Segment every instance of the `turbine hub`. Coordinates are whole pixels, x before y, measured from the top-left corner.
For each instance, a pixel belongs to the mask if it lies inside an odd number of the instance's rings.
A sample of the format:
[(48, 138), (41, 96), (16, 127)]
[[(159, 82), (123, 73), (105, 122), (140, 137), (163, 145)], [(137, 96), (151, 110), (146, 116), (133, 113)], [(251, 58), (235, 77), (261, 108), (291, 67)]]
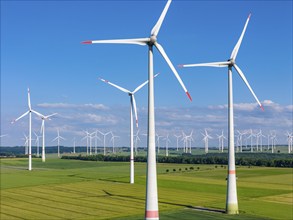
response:
[(232, 59), (230, 59), (227, 61), (231, 63), (228, 65), (233, 66), (235, 64), (235, 60), (231, 58)]
[(156, 41), (157, 43), (157, 37), (155, 35), (151, 35), (150, 40), (150, 44), (153, 45)]

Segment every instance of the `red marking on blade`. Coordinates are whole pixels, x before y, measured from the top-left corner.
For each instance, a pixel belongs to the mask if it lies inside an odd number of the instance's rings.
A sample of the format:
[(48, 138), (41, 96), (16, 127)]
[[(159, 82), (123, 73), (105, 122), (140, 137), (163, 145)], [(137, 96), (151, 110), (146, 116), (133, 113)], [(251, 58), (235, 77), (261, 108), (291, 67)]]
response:
[(192, 97), (190, 95), (188, 91), (186, 93), (188, 97), (190, 100), (191, 101), (192, 101)]
[(261, 111), (264, 111), (264, 109), (262, 105), (259, 107), (263, 110)]
[(236, 171), (234, 170), (229, 170), (229, 174), (236, 174)]
[(80, 42), (83, 44), (92, 44), (92, 41), (82, 41), (84, 42)]
[(183, 64), (179, 64), (178, 66), (179, 68), (183, 68), (185, 66)]
[(251, 12), (248, 17), (249, 20), (251, 16)]
[(158, 212), (159, 211), (146, 211), (145, 214), (145, 218), (158, 218), (159, 217)]

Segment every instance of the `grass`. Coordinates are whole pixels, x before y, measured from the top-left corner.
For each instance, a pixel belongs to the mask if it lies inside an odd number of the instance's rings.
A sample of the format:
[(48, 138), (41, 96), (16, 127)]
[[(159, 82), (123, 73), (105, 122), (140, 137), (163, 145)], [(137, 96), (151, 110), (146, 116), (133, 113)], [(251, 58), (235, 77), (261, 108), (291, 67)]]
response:
[[(35, 219), (39, 220), (46, 219), (122, 219), (143, 219), (145, 202), (145, 176), (146, 168), (144, 163), (135, 163), (135, 184), (129, 184), (129, 164), (120, 162), (100, 162), (65, 160), (48, 157), (46, 162), (42, 164), (41, 159), (33, 159), (33, 170), (29, 172), (27, 168), (27, 159), (1, 159), (1, 177), (0, 186), (1, 192), (0, 219)], [(226, 168), (220, 166), (208, 165), (172, 164), (158, 164), (158, 184), (160, 219), (285, 219), (292, 219), (293, 191), (292, 187), (293, 181), (292, 169), (288, 168), (242, 167), (237, 167), (237, 177), (239, 208), (240, 214), (236, 216), (227, 215), (220, 212), (209, 212), (191, 207), (203, 207), (213, 210), (224, 210), (225, 206), (226, 182)], [(193, 171), (189, 170), (191, 166), (195, 167)]]

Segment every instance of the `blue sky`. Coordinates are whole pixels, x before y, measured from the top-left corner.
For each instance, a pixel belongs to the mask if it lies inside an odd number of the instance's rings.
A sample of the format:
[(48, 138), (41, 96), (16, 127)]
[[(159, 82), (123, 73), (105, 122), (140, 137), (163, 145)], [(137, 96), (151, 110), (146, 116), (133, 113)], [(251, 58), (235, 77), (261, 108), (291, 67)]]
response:
[[(149, 37), (151, 30), (164, 8), (166, 1), (1, 1), (1, 134), (9, 134), (1, 140), (3, 145), (21, 145), (23, 132), (28, 133), (28, 117), (13, 125), (9, 122), (27, 110), (27, 87), (31, 88), (31, 100), (34, 109), (44, 114), (59, 113), (53, 120), (47, 123), (47, 141), (49, 146), (56, 133), (56, 128), (60, 128), (61, 135), (68, 139), (63, 143), (70, 146), (74, 136), (80, 142), (83, 130), (112, 130), (121, 138), (116, 141), (117, 145), (127, 145), (129, 129), (129, 96), (97, 80), (99, 76), (128, 89), (132, 90), (147, 79), (147, 47), (132, 45), (83, 45), (79, 43), (85, 40)], [(284, 143), (286, 130), (292, 130), (292, 1), (173, 1), (166, 16), (158, 36), (158, 40), (175, 66), (179, 64), (219, 61), (224, 61), (228, 59), (240, 35), (249, 13), (252, 15), (237, 57), (237, 63), (244, 73), (259, 99), (264, 104), (265, 112), (259, 110), (253, 97), (235, 71), (233, 77), (236, 129), (245, 130), (262, 128), (265, 134), (275, 130), (279, 135), (278, 141)], [(197, 133), (196, 146), (203, 145), (200, 133), (205, 128), (209, 128), (213, 135), (220, 134), (222, 128), (227, 134), (227, 68), (176, 68), (193, 98), (193, 102), (189, 101), (169, 68), (159, 53), (154, 48), (154, 71), (162, 73), (155, 79), (155, 96), (157, 131), (163, 135), (179, 133), (183, 130), (188, 133), (193, 129)], [(147, 86), (136, 94), (141, 133), (146, 133), (147, 103)], [(33, 129), (39, 132), (40, 120), (33, 116)]]

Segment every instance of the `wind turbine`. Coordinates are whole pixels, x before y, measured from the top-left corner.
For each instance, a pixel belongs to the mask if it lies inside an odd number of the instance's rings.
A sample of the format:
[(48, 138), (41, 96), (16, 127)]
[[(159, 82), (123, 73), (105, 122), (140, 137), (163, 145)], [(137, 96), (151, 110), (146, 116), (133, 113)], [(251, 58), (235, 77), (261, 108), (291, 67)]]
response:
[(163, 139), (166, 141), (165, 150), (166, 148), (165, 154), (167, 158), (169, 156), (169, 152), (168, 149), (169, 143), (171, 143), (170, 139), (169, 138), (169, 134), (167, 134), (166, 138)]
[(263, 148), (262, 150), (262, 138), (266, 136), (262, 134), (262, 130), (260, 129), (259, 133), (256, 134), (257, 142), (257, 149), (258, 151), (258, 146), (260, 143), (260, 150), (262, 153)]
[(180, 137), (182, 136), (180, 135), (175, 135), (174, 133), (174, 136), (176, 137), (177, 149), (178, 152), (178, 146), (179, 142), (178, 142)]
[(14, 123), (28, 114), (29, 114), (29, 136), (28, 140), (29, 152), (28, 151), (29, 157), (29, 165), (28, 170), (31, 171), (32, 169), (32, 162), (31, 147), (31, 143), (32, 139), (31, 135), (32, 131), (31, 129), (32, 125), (32, 119), (31, 114), (32, 112), (38, 115), (38, 116), (42, 116), (41, 114), (32, 109), (31, 105), (30, 96), (30, 90), (28, 87), (28, 106), (29, 110), (19, 117), (11, 122), (12, 124)]
[(208, 139), (212, 139), (212, 138), (208, 133), (206, 129), (205, 130), (205, 134), (202, 133), (203, 137), (204, 136), (203, 140), (205, 143), (205, 153), (208, 153)]
[(187, 140), (187, 146), (186, 153), (188, 153), (188, 149), (189, 147), (189, 152), (191, 155), (191, 147), (192, 141), (194, 141), (192, 136), (193, 134), (193, 129), (190, 134), (191, 135), (186, 136)]
[(52, 140), (52, 142), (56, 140), (57, 140), (58, 155), (58, 158), (60, 158), (60, 139), (67, 140), (61, 136), (60, 137), (59, 130), (58, 128), (57, 130), (57, 137)]
[(34, 133), (36, 137), (35, 143), (37, 148), (37, 157), (39, 157), (39, 138), (43, 136), (40, 136), (35, 133), (35, 132)]
[(287, 130), (287, 133), (285, 135), (287, 136), (288, 146), (288, 153), (291, 153), (292, 151), (292, 146), (293, 134), (292, 133), (290, 134)]
[(157, 151), (158, 155), (160, 152), (160, 138), (164, 137), (162, 136), (160, 136), (157, 132), (156, 134), (158, 147), (157, 145)]
[(116, 136), (112, 133), (114, 132), (111, 132), (112, 138), (111, 136), (110, 143), (112, 141), (113, 146), (112, 144), (113, 148), (112, 152), (115, 153), (115, 138), (118, 138), (120, 136)]
[(58, 113), (53, 113), (53, 114), (45, 116), (44, 115), (40, 115), (40, 116), (42, 120), (41, 130), (42, 134), (42, 162), (45, 162), (46, 158), (45, 157), (45, 121), (47, 120), (51, 120), (51, 117), (57, 114)]
[(137, 156), (138, 150), (138, 141), (141, 141), (139, 137), (139, 130), (136, 131), (138, 132), (134, 135), (135, 139), (135, 153)]
[(104, 140), (103, 138), (104, 148), (104, 157), (106, 154), (106, 145), (105, 147), (106, 141), (106, 137), (109, 133), (110, 135), (110, 132), (104, 133), (98, 130), (97, 130), (101, 135), (103, 135)]
[(25, 155), (29, 154), (28, 153), (28, 146), (29, 138), (24, 134), (23, 133), (24, 137), (24, 138), (21, 139), (26, 141), (25, 142), (24, 144), (25, 146)]
[(73, 141), (73, 153), (75, 154), (76, 153), (75, 149), (76, 145), (76, 138), (74, 136)]
[(95, 154), (97, 154), (97, 141), (99, 138), (100, 142), (102, 140), (98, 137), (97, 132), (96, 130), (95, 133), (95, 137), (94, 135), (95, 141)]
[(228, 143), (229, 141), (228, 150), (228, 169), (227, 188), (226, 211), (229, 214), (239, 214), (238, 207), (237, 191), (236, 180), (235, 154), (234, 147), (234, 123), (233, 102), (232, 79), (232, 68), (233, 66), (252, 94), (262, 110), (264, 110), (261, 104), (248, 82), (245, 76), (240, 68), (236, 64), (236, 58), (243, 38), (249, 21), (252, 14), (249, 14), (243, 30), (240, 37), (233, 50), (230, 57), (227, 61), (221, 62), (217, 62), (196, 64), (180, 65), (182, 67), (194, 67), (198, 66), (221, 67), (228, 67), (228, 126), (229, 134)]
[[(136, 122), (136, 127), (138, 127), (138, 120), (136, 103), (135, 99), (134, 94), (138, 91), (144, 86), (148, 83), (148, 80), (143, 83), (140, 85), (133, 91), (128, 90), (117, 85), (106, 80), (100, 78), (100, 80), (124, 92), (130, 96), (130, 183), (133, 184), (134, 182), (134, 162), (133, 143), (134, 139), (133, 128), (133, 111), (135, 116)], [(154, 76), (154, 77), (158, 76), (159, 73)]]
[(88, 150), (89, 146), (89, 141), (90, 135), (88, 131), (83, 131), (87, 134), (80, 140), (82, 140), (86, 139), (86, 155), (90, 154), (89, 153), (89, 148)]
[(190, 100), (192, 100), (190, 95), (176, 70), (172, 63), (165, 52), (163, 48), (157, 41), (157, 36), (172, 0), (168, 0), (162, 13), (159, 18), (159, 19), (151, 31), (151, 36), (146, 38), (127, 39), (109, 40), (103, 40), (87, 41), (83, 42), (84, 44), (103, 43), (126, 44), (134, 44), (144, 46), (148, 46), (148, 72), (149, 77), (148, 98), (148, 143), (147, 164), (146, 187), (146, 198), (145, 215), (145, 219), (159, 219), (158, 202), (157, 183), (156, 160), (155, 137), (155, 126), (154, 103), (154, 91), (153, 68), (153, 46), (155, 46), (163, 57), (169, 66)]
[(187, 153), (187, 136), (182, 130), (182, 134), (183, 146), (183, 152), (186, 153)]
[(251, 144), (250, 142), (251, 152), (253, 152), (253, 137), (256, 137), (255, 133), (254, 135), (252, 129), (250, 129), (250, 135), (246, 138), (250, 138), (250, 140)]
[(247, 134), (246, 133), (246, 132), (241, 133), (239, 130), (237, 130), (238, 134), (240, 148), (240, 152), (242, 152), (243, 144), (243, 138), (242, 140), (243, 135)]
[(224, 139), (226, 139), (226, 138), (223, 133), (223, 129), (222, 131), (222, 134), (221, 135), (217, 135), (217, 136), (219, 140), (219, 151), (223, 152), (224, 146)]

